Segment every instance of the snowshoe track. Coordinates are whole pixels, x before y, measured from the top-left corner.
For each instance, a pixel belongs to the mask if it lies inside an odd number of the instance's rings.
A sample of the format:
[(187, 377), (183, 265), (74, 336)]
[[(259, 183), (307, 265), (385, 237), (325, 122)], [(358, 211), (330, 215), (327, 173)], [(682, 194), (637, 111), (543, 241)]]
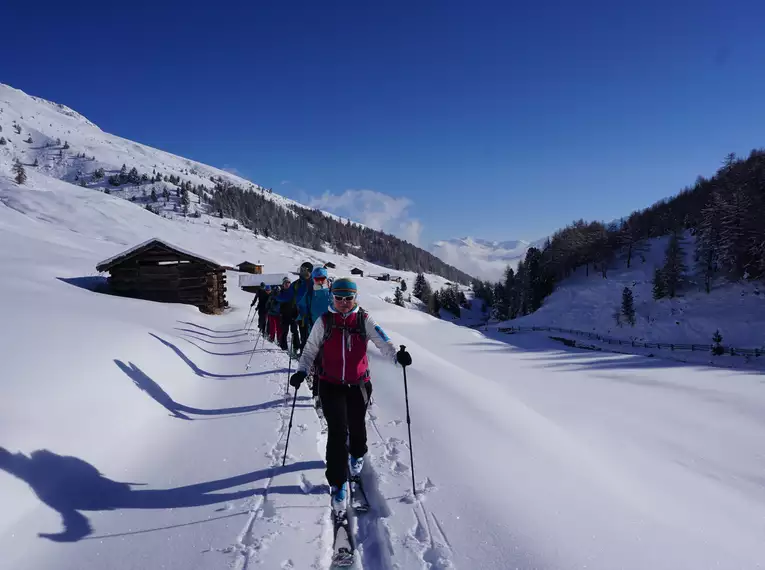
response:
[[(413, 496), (411, 490), (402, 498), (401, 502), (411, 504), (415, 523), (402, 542), (415, 552), (422, 563), (422, 570), (455, 570), (451, 544), (435, 514), (430, 512), (422, 501)], [(377, 425), (376, 416), (370, 414), (370, 421), (381, 443), (385, 449), (383, 459), (389, 463), (391, 470), (396, 476), (412, 468), (398, 459), (401, 454), (399, 445), (407, 446), (406, 442), (397, 438), (385, 438)], [(426, 478), (422, 485), (418, 485), (417, 493), (420, 495), (437, 488), (430, 479)], [(382, 498), (375, 481), (374, 496)], [(395, 420), (387, 425), (400, 426), (401, 420)], [(388, 539), (392, 555), (393, 549), (393, 542), (388, 533)], [(389, 559), (387, 568), (398, 568)], [(366, 490), (372, 504), (372, 491)]]

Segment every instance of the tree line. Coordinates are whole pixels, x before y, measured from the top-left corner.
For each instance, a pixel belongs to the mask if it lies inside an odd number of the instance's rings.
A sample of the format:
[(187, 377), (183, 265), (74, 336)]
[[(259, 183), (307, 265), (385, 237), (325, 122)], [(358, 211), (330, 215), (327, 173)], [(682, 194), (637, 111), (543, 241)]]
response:
[(437, 274), (453, 281), (468, 284), (472, 278), (465, 273), (447, 264), (433, 255), (398, 237), (352, 223), (342, 222), (319, 211), (295, 205), (285, 208), (260, 193), (237, 186), (228, 181), (217, 179), (209, 201), (212, 212), (238, 220), (245, 227), (256, 233), (319, 251), (325, 251), (326, 246), (345, 256), (351, 253), (365, 260), (394, 269)]
[(642, 256), (648, 239), (670, 235), (664, 263), (654, 273), (654, 298), (675, 297), (688, 283), (681, 236), (687, 231), (696, 238), (693, 258), (697, 273), (702, 276), (706, 292), (711, 291), (716, 278), (739, 279), (763, 279), (765, 273), (765, 150), (753, 150), (747, 158), (738, 158), (733, 154), (727, 155), (722, 165), (712, 178), (698, 177), (694, 185), (686, 188), (673, 197), (661, 200), (647, 208), (633, 212), (622, 220), (608, 224), (578, 220), (558, 231), (548, 239), (542, 248), (530, 248), (515, 270), (508, 267), (502, 280), (496, 283), (477, 281), (473, 283), (475, 295), (483, 300), (491, 309), (494, 317), (501, 320), (513, 319), (536, 311), (558, 283), (579, 269), (598, 271), (602, 278), (608, 278), (608, 271), (619, 254), (623, 255), (628, 269), (638, 256)]

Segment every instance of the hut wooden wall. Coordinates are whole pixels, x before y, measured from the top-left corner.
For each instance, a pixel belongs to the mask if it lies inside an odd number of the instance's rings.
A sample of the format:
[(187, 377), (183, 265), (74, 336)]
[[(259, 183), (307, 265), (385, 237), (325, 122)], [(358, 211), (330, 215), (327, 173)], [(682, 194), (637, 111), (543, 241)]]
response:
[(196, 261), (190, 261), (173, 252), (158, 250), (150, 250), (141, 254), (111, 268), (109, 283), (115, 293), (157, 301), (191, 304), (208, 313), (220, 313), (226, 305), (225, 296), (225, 271)]

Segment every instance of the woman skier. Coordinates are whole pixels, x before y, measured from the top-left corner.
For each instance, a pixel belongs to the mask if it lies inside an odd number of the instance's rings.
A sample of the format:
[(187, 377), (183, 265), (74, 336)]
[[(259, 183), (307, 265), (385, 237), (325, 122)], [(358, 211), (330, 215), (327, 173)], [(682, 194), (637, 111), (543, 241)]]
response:
[(360, 475), (367, 450), (367, 438), (365, 418), (368, 403), (372, 390), (367, 354), (367, 341), (371, 340), (386, 357), (404, 366), (411, 365), (411, 356), (403, 349), (398, 352), (387, 335), (368, 313), (357, 304), (357, 285), (351, 278), (338, 278), (331, 286), (332, 305), (314, 324), (295, 373), (291, 376), (290, 383), (297, 390), (315, 361), (320, 403), (328, 427), (326, 454), (326, 476), (330, 487), (332, 508), (336, 512), (344, 512), (347, 488), (348, 462), (350, 452), (350, 473), (353, 478)]

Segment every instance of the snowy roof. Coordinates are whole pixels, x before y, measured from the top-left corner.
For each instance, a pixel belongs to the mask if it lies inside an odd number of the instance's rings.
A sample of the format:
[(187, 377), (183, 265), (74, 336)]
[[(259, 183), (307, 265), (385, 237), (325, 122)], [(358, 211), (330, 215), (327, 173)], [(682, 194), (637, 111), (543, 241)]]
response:
[(99, 263), (96, 267), (97, 271), (101, 272), (106, 271), (118, 263), (123, 261), (153, 246), (158, 245), (173, 250), (190, 258), (196, 261), (211, 265), (215, 267), (220, 267), (219, 263), (192, 253), (184, 249), (157, 238), (152, 238)]
[(245, 274), (239, 275), (239, 286), (243, 287), (247, 286), (252, 287), (256, 287), (263, 283), (270, 286), (280, 285), (285, 277), (293, 281), (288, 272), (282, 273), (258, 274)]

